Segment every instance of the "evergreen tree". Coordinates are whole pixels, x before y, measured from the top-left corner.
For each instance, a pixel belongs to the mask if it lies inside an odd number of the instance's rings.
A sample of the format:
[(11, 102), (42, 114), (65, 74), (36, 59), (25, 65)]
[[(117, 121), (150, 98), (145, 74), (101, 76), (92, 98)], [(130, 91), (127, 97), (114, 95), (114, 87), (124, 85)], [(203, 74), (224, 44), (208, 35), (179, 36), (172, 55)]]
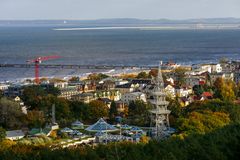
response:
[(109, 118), (113, 120), (115, 117), (116, 116), (118, 115), (117, 108), (115, 101), (112, 101), (109, 112)]

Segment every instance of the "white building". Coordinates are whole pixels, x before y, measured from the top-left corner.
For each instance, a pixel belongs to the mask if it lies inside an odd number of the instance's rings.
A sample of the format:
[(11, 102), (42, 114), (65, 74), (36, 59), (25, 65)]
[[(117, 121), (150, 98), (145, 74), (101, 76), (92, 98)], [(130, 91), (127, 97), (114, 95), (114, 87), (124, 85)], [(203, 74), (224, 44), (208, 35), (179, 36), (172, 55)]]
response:
[(0, 90), (3, 91), (7, 90), (9, 86), (10, 85), (4, 84), (0, 84)]
[(115, 88), (115, 89), (120, 91), (121, 94), (129, 93), (130, 92), (134, 92), (136, 88), (140, 87), (139, 86), (129, 83), (122, 85), (117, 85)]
[(214, 82), (215, 82), (217, 78), (221, 78), (230, 80), (234, 80), (235, 76), (234, 78), (234, 74), (236, 77), (236, 74), (232, 73), (228, 72), (230, 73), (219, 73), (211, 74), (211, 81)]
[(178, 97), (186, 97), (193, 93), (193, 92), (192, 88), (186, 87), (177, 87), (175, 88), (176, 94)]
[(141, 100), (144, 102), (146, 102), (146, 95), (144, 93), (140, 92), (134, 92), (130, 93), (127, 93), (123, 95), (122, 95), (121, 99), (124, 103), (128, 104), (132, 101)]
[(172, 98), (176, 97), (175, 90), (175, 88), (171, 85), (167, 85), (167, 87), (166, 85), (164, 89), (165, 91), (165, 92), (167, 95), (168, 96), (171, 98)]
[(54, 87), (61, 89), (63, 88), (67, 88), (68, 86), (68, 82), (55, 82), (53, 83)]
[(222, 69), (221, 64), (211, 64), (211, 72), (214, 73), (221, 73), (222, 71)]
[(22, 139), (25, 135), (22, 130), (15, 130), (11, 131), (6, 131), (6, 139), (13, 140), (17, 140)]
[(195, 74), (201, 74), (205, 72), (214, 73), (220, 73), (222, 72), (222, 68), (220, 64), (203, 64), (199, 65), (196, 65), (192, 67), (194, 75)]

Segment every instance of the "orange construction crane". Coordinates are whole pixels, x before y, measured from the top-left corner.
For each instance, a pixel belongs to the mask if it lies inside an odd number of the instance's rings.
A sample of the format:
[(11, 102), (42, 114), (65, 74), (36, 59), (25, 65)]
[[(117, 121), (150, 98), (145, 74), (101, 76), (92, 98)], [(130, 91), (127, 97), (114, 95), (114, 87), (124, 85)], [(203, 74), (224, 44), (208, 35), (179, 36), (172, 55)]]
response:
[(38, 85), (40, 83), (39, 74), (39, 65), (40, 65), (42, 61), (46, 61), (47, 60), (60, 58), (60, 56), (47, 56), (43, 57), (39, 57), (35, 59), (26, 61), (29, 63), (34, 63), (35, 65), (35, 83)]

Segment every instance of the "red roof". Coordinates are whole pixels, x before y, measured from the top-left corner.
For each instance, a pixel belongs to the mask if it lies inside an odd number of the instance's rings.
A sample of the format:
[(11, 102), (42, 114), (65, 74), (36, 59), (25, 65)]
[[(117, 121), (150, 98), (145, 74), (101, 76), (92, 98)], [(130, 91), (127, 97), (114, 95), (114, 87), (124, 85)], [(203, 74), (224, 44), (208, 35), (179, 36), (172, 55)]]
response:
[(199, 80), (199, 85), (204, 85), (205, 83), (205, 81), (201, 80), (200, 82)]
[(207, 97), (212, 97), (214, 95), (212, 93), (208, 92), (204, 92), (203, 91), (202, 96)]

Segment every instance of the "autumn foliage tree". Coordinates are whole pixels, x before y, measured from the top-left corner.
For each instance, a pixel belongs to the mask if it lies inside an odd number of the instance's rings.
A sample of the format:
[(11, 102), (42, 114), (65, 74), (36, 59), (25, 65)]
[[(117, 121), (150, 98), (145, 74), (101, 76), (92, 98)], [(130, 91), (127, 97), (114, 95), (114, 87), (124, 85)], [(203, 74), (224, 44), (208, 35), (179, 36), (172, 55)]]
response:
[(108, 115), (109, 109), (105, 103), (99, 100), (95, 100), (89, 103), (89, 119), (93, 121), (95, 121), (99, 119), (100, 118), (104, 117), (108, 117)]
[(144, 79), (148, 78), (148, 74), (145, 72), (140, 72), (137, 76), (136, 78), (140, 79)]
[(27, 116), (27, 118), (29, 126), (34, 127), (38, 127), (36, 128), (42, 127), (45, 121), (45, 117), (43, 112), (41, 111), (35, 110), (31, 110), (33, 111), (28, 111)]
[(214, 94), (215, 98), (219, 98), (225, 101), (232, 101), (236, 99), (235, 93), (236, 91), (236, 87), (235, 83), (231, 80), (225, 80), (222, 78), (217, 78), (214, 83)]
[(220, 128), (230, 123), (230, 119), (228, 114), (223, 112), (213, 112), (209, 110), (205, 110), (201, 112), (199, 112), (195, 111), (190, 113), (189, 114), (187, 117), (178, 119), (178, 130), (182, 132), (187, 134), (194, 133), (201, 133), (201, 134), (209, 132), (218, 128)]

